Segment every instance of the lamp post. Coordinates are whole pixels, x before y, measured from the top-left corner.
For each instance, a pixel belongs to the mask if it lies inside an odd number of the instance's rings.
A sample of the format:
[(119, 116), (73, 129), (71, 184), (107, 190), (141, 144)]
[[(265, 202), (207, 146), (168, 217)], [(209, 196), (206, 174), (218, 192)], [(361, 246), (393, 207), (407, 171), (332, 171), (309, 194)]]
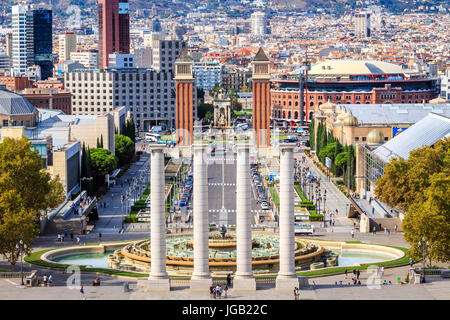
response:
[(429, 242), (427, 241), (425, 241), (425, 237), (422, 237), (422, 240), (418, 242), (419, 248), (422, 247), (423, 257), (423, 271), (422, 282), (425, 283), (426, 283), (425, 274), (425, 267), (426, 255), (426, 251), (428, 251), (429, 247)]
[(21, 284), (23, 287), (24, 283), (23, 268), (23, 253), (27, 248), (26, 244), (23, 243), (23, 240), (20, 240), (18, 245), (17, 243), (16, 246), (16, 250), (19, 252), (21, 260)]

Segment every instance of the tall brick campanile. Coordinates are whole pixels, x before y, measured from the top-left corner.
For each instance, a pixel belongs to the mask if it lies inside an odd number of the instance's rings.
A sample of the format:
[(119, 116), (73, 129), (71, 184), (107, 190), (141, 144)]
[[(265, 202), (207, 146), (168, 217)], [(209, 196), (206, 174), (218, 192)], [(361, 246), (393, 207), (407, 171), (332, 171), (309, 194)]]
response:
[(193, 73), (193, 59), (188, 54), (186, 49), (183, 49), (175, 63), (175, 79), (176, 109), (175, 122), (177, 145), (182, 146), (191, 146), (193, 141), (193, 124), (195, 108), (195, 87)]
[(271, 63), (261, 47), (252, 61), (252, 82), (253, 104), (253, 126), (254, 136), (256, 140), (255, 142), (258, 147), (266, 147), (270, 146), (270, 75), (269, 64)]

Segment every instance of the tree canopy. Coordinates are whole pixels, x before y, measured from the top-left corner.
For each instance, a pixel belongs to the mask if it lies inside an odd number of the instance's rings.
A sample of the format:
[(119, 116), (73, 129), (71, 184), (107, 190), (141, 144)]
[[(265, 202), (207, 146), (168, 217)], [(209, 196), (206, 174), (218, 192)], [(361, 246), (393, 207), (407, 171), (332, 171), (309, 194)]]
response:
[(115, 153), (118, 159), (118, 166), (122, 166), (131, 162), (133, 158), (135, 151), (135, 145), (132, 140), (128, 137), (124, 135), (115, 135)]
[(430, 248), (429, 255), (433, 260), (444, 262), (450, 261), (450, 196), (450, 141), (448, 137), (431, 146), (426, 146), (415, 150), (411, 152), (408, 159), (394, 158), (385, 166), (384, 175), (376, 181), (377, 186), (375, 190), (377, 197), (391, 206), (396, 206), (405, 211), (406, 215), (403, 221), (404, 236), (411, 246), (410, 250), (413, 257), (417, 258), (421, 256), (422, 249), (418, 245), (422, 238), (429, 242)]
[(101, 148), (90, 149), (90, 157), (92, 161), (92, 171), (96, 187), (98, 187), (104, 184), (105, 175), (110, 174), (117, 168), (118, 162), (117, 158), (113, 155), (111, 153), (109, 150)]
[(39, 231), (40, 212), (49, 208), (54, 208), (64, 200), (64, 189), (59, 181), (59, 177), (52, 178), (50, 174), (42, 169), (42, 159), (27, 138), (16, 139), (6, 138), (0, 145), (0, 254), (4, 255), (13, 266), (16, 262), (18, 257), (15, 247), (21, 240), (30, 248)]

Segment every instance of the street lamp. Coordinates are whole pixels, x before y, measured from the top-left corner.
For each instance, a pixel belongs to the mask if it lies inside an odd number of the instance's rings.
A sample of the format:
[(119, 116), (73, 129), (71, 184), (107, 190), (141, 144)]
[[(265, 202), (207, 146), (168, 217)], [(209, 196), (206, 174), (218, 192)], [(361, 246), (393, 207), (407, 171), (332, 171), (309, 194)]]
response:
[(16, 245), (16, 249), (19, 253), (21, 258), (21, 284), (23, 287), (24, 283), (23, 268), (23, 254), (26, 249), (27, 249), (27, 245), (23, 243), (23, 240), (20, 240), (18, 245), (17, 243)]
[(422, 240), (418, 242), (419, 248), (422, 247), (423, 255), (423, 271), (422, 282), (424, 283), (426, 282), (425, 277), (425, 265), (426, 255), (426, 251), (428, 251), (429, 247), (429, 243), (427, 240), (425, 243), (425, 237), (422, 237)]

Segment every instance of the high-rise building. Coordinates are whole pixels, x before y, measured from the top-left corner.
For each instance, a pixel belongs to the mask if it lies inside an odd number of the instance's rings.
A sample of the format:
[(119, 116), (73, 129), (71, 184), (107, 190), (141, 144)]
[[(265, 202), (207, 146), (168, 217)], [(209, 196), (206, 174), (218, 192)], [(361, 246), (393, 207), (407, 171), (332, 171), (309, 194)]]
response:
[(371, 36), (370, 17), (370, 13), (368, 12), (359, 12), (355, 14), (355, 33), (357, 37), (365, 38)]
[(50, 5), (42, 5), (16, 5), (12, 7), (12, 19), (13, 33), (12, 37), (13, 43), (12, 47), (13, 55), (12, 59), (13, 69), (16, 74), (25, 75), (29, 67), (35, 65), (39, 66), (42, 80), (52, 76), (53, 65), (52, 44), (52, 9)]
[(71, 52), (75, 52), (77, 48), (77, 39), (76, 34), (73, 33), (75, 32), (66, 32), (66, 33), (59, 36), (59, 62), (65, 61), (70, 59), (70, 56)]
[(99, 39), (99, 46), (98, 44), (100, 68), (104, 69), (108, 66), (109, 54), (115, 53), (126, 54), (130, 53), (129, 14), (129, 5), (128, 0), (98, 0), (98, 17)]
[(152, 67), (152, 49), (149, 47), (145, 47), (143, 48), (135, 48), (133, 53), (134, 55), (134, 63), (136, 67), (142, 67), (147, 68)]
[(155, 39), (152, 44), (153, 64), (153, 68), (157, 71), (166, 72), (170, 72), (174, 73), (175, 67), (175, 61), (180, 54), (182, 49), (186, 47), (186, 43), (180, 40), (161, 40)]
[(125, 107), (140, 129), (146, 130), (156, 125), (165, 125), (171, 129), (175, 121), (175, 108), (174, 83), (172, 72), (156, 72), (149, 68), (115, 68), (109, 67), (102, 72), (101, 70), (93, 70), (66, 72), (64, 75), (65, 89), (72, 93), (72, 114), (85, 115), (100, 115), (110, 112), (117, 107)]
[(12, 49), (13, 53), (12, 60), (12, 66), (15, 74), (20, 75), (25, 74), (27, 70), (27, 67), (33, 65), (34, 63), (33, 19), (33, 15), (28, 6), (22, 5), (12, 6), (12, 38), (13, 42)]
[(252, 34), (260, 36), (264, 35), (268, 33), (267, 26), (266, 14), (263, 12), (254, 12), (251, 16), (251, 26)]
[(53, 75), (53, 62), (52, 29), (52, 9), (51, 5), (41, 4), (37, 5), (32, 5), (31, 9), (33, 16), (33, 34), (34, 56), (34, 63), (40, 67), (41, 73), (41, 79), (45, 80)]

